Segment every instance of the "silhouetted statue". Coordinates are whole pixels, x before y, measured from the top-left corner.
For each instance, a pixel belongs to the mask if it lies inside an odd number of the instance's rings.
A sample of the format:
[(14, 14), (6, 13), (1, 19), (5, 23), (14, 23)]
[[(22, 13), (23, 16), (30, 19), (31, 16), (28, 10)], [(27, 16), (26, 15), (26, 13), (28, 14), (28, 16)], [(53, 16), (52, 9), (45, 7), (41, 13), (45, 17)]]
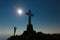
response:
[(18, 28), (14, 27), (14, 37), (16, 33), (16, 29)]

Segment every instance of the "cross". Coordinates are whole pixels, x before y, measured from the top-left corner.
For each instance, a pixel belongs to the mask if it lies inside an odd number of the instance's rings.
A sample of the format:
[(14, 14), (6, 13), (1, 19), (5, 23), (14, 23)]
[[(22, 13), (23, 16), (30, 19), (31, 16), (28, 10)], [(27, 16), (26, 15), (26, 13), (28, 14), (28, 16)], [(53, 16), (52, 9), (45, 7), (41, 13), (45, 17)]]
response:
[(31, 24), (31, 16), (33, 16), (33, 13), (32, 15), (31, 10), (28, 10), (30, 11), (25, 14), (27, 14), (29, 18), (28, 19), (28, 24)]

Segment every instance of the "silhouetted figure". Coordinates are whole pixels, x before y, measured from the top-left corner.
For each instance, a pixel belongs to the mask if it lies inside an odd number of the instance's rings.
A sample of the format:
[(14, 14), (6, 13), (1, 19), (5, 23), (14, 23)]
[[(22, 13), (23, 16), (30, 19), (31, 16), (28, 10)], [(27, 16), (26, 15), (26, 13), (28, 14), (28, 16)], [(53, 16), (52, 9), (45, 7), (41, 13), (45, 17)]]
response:
[(16, 33), (16, 29), (18, 28), (14, 27), (14, 37)]

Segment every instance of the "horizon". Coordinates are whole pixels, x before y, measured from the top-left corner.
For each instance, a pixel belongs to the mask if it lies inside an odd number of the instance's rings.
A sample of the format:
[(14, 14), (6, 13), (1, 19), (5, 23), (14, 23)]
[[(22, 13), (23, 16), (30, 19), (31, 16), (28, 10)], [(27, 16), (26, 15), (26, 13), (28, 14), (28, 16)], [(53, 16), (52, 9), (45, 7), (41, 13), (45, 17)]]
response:
[[(52, 34), (57, 33), (57, 34), (60, 33), (60, 0), (0, 0), (0, 35), (7, 35), (5, 36), (9, 35), (13, 35), (14, 30), (14, 26), (18, 27), (17, 28), (17, 30), (16, 34), (20, 35), (26, 30), (28, 22), (28, 16), (26, 15), (26, 11), (27, 13), (30, 8), (31, 10), (31, 11), (34, 16), (32, 18), (32, 22), (33, 28), (36, 32), (40, 32)], [(23, 12), (20, 16), (17, 12), (17, 9), (19, 9), (20, 7), (23, 11)], [(0, 36), (0, 38), (1, 38), (1, 37)]]

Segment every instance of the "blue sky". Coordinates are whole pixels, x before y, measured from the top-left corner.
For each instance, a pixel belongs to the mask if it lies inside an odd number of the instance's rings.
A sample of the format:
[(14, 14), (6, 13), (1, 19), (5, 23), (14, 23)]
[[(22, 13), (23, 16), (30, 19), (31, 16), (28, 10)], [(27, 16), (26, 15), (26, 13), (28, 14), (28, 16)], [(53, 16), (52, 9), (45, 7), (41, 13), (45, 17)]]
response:
[[(35, 15), (32, 17), (32, 23), (35, 31), (36, 29), (37, 33), (39, 31), (41, 31), (45, 33), (60, 33), (59, 29), (60, 31), (60, 0), (0, 0), (0, 35), (5, 35), (5, 34), (9, 35), (13, 35), (13, 27), (16, 26), (17, 28), (17, 33), (15, 34), (19, 34), (18, 35), (22, 33), (23, 33), (24, 29), (25, 31), (27, 26), (28, 20), (28, 15), (27, 17), (26, 12), (30, 9), (33, 11), (31, 12)], [(23, 10), (23, 14), (20, 16), (18, 15), (17, 10), (18, 9), (21, 8)]]

